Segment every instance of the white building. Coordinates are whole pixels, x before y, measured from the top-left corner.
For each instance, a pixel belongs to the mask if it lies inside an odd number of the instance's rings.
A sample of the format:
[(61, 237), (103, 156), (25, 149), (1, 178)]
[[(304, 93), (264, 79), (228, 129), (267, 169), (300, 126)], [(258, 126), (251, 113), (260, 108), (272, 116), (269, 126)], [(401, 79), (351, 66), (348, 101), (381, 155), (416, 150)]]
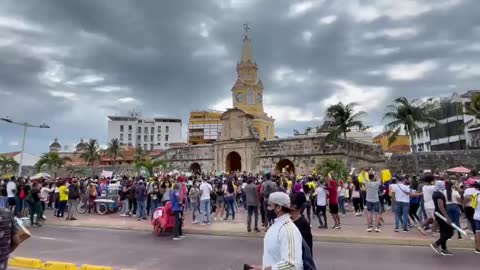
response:
[(181, 119), (163, 118), (151, 118), (153, 119), (142, 118), (139, 113), (131, 113), (127, 116), (108, 116), (108, 137), (109, 141), (115, 138), (119, 139), (121, 144), (130, 147), (140, 147), (145, 150), (167, 149), (170, 143), (176, 143), (181, 141), (181, 133), (182, 123)]

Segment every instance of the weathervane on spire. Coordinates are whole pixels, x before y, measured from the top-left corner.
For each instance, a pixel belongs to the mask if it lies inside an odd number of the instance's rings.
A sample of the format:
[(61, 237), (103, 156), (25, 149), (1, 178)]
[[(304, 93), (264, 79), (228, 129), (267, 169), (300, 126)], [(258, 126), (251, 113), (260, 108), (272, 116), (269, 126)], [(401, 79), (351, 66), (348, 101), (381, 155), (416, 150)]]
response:
[(244, 23), (246, 24), (243, 24), (245, 32), (245, 36), (244, 39), (248, 39), (248, 32), (251, 28), (249, 27), (248, 23)]

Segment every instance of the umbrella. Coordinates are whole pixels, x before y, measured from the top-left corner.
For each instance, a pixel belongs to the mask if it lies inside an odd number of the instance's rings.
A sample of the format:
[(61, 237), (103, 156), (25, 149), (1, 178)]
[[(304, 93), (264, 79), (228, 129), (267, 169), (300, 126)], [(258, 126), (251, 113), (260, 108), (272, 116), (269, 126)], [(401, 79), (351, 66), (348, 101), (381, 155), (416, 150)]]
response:
[(31, 179), (37, 179), (46, 178), (50, 178), (50, 175), (46, 173), (41, 172), (39, 173), (38, 173), (32, 176)]
[(460, 167), (451, 168), (447, 170), (447, 172), (456, 173), (468, 173), (472, 170), (467, 168), (466, 168), (462, 166), (458, 166)]

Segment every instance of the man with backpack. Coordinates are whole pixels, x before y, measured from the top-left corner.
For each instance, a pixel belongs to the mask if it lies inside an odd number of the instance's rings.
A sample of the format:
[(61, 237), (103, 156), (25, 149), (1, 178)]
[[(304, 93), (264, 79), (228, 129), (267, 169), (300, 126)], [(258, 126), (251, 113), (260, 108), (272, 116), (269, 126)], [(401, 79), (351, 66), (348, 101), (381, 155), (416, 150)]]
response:
[(263, 206), (265, 210), (265, 222), (264, 226), (266, 231), (273, 223), (273, 219), (270, 218), (267, 213), (269, 212), (266, 210), (268, 206), (268, 199), (270, 195), (271, 194), (277, 191), (277, 187), (275, 183), (271, 180), (271, 175), (272, 174), (268, 173), (265, 176), (265, 181), (262, 183), (261, 188), (261, 193), (264, 199)]
[(264, 239), (264, 247), (262, 265), (246, 265), (245, 269), (260, 270), (285, 269), (294, 270), (309, 270), (316, 269), (308, 246), (303, 239), (300, 232), (290, 217), (291, 205), (290, 198), (286, 193), (280, 192), (274, 192), (269, 196), (267, 206), (268, 216), (276, 221), (274, 223), (267, 232)]

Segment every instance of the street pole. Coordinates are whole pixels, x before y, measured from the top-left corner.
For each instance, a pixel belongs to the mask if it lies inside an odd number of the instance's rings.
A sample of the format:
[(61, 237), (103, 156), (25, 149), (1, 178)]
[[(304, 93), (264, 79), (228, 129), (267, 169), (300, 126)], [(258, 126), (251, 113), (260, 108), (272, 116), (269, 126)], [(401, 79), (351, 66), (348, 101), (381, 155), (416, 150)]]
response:
[(22, 172), (22, 168), (23, 160), (25, 145), (27, 129), (28, 124), (26, 123), (24, 123), (24, 132), (23, 136), (21, 152), (20, 156), (20, 160), (19, 164), (18, 175), (16, 176), (20, 177)]

